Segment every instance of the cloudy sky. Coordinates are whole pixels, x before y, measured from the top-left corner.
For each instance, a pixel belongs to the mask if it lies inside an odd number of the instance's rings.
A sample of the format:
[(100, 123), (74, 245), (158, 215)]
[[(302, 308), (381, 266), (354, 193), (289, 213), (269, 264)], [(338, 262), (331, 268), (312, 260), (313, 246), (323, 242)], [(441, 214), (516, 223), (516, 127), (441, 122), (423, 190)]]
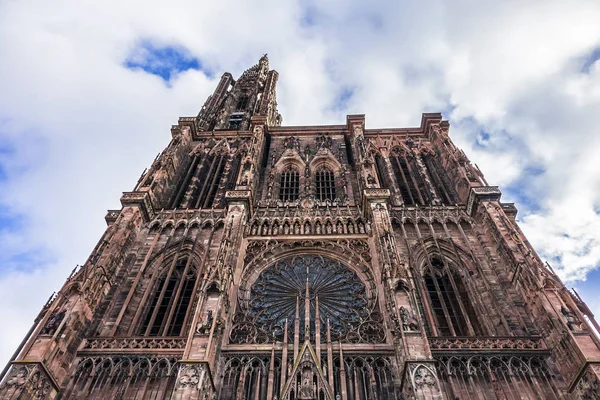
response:
[(105, 228), (105, 210), (119, 208), (120, 192), (132, 189), (140, 174), (170, 140), (170, 126), (181, 116), (195, 116), (225, 70), (237, 76), (268, 52), (272, 69), (279, 70), (278, 101), (285, 125), (343, 124), (347, 113), (365, 113), (368, 128), (419, 126), (421, 112), (441, 112), (451, 123), (451, 137), (484, 172), (489, 183), (502, 187), (503, 200), (517, 203), (521, 226), (537, 250), (600, 316), (600, 106), (600, 3), (596, 1), (369, 1), (281, 0), (229, 1), (150, 1), (0, 0), (0, 322), (0, 367), (9, 358), (49, 295), (59, 288), (75, 265), (83, 263)]

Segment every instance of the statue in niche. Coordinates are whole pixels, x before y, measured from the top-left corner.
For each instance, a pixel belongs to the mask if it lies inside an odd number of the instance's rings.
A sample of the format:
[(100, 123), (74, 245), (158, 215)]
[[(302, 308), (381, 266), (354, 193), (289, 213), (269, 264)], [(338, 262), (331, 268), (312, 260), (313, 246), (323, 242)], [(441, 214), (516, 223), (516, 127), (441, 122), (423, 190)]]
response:
[(309, 366), (302, 369), (302, 380), (300, 389), (298, 399), (316, 399), (316, 389), (315, 385), (312, 380), (312, 370)]
[(401, 305), (400, 310), (400, 314), (402, 325), (403, 331), (408, 332), (412, 332), (419, 331), (419, 325), (417, 320), (408, 309)]
[(376, 181), (372, 174), (368, 173), (366, 179), (368, 184), (372, 185), (376, 184)]
[(59, 311), (61, 312), (54, 311), (50, 316), (40, 333), (40, 334), (45, 335), (53, 335), (56, 331), (61, 323), (65, 315), (65, 311)]
[(582, 323), (581, 322), (574, 312), (567, 307), (563, 305), (561, 308), (561, 312), (565, 318), (567, 325), (571, 331), (582, 331), (581, 327)]
[(207, 314), (205, 320), (199, 324), (196, 331), (200, 334), (207, 334), (209, 333), (212, 326), (213, 320), (213, 311), (208, 309)]

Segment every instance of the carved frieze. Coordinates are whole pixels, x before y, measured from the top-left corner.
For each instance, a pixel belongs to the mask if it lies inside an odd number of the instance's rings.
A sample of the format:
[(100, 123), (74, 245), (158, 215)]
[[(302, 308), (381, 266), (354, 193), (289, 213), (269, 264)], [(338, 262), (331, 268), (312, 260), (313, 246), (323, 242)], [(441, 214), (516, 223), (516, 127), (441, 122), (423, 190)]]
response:
[(508, 352), (532, 352), (547, 351), (544, 343), (541, 337), (430, 337), (429, 342), (432, 352), (457, 352), (461, 353), (468, 352)]
[(84, 346), (79, 352), (82, 353), (103, 353), (120, 352), (118, 353), (128, 352), (132, 353), (142, 351), (158, 352), (163, 353), (182, 353), (186, 343), (186, 339), (177, 337), (129, 337), (125, 338), (117, 337), (95, 337), (87, 339)]

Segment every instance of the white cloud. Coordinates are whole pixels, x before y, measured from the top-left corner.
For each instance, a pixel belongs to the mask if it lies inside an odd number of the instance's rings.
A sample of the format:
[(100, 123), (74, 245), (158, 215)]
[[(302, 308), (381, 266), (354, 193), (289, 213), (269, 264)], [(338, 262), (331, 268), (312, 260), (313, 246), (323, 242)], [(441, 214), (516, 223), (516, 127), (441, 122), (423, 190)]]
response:
[[(103, 216), (106, 208), (118, 208), (120, 192), (131, 189), (142, 171), (169, 140), (169, 127), (182, 115), (195, 115), (215, 86), (221, 70), (238, 74), (256, 61), (261, 54), (268, 51), (272, 67), (279, 71), (278, 100), (285, 124), (343, 123), (345, 113), (366, 113), (368, 126), (416, 126), (422, 112), (445, 111), (452, 124), (451, 136), (482, 169), (490, 183), (513, 189), (518, 183), (527, 195), (527, 202), (506, 189), (505, 200), (521, 200), (522, 227), (536, 248), (558, 268), (566, 279), (581, 278), (600, 262), (600, 193), (600, 165), (594, 152), (600, 144), (596, 129), (600, 124), (600, 62), (594, 63), (586, 73), (581, 71), (586, 57), (600, 45), (600, 5), (591, 1), (549, 1), (541, 3), (490, 2), (474, 7), (468, 2), (384, 2), (368, 7), (360, 2), (227, 1), (211, 2), (177, 1), (167, 3), (147, 1), (24, 1), (0, 2), (0, 162), (7, 177), (1, 180), (0, 204), (22, 219), (0, 231), (0, 320), (6, 322), (0, 330), (0, 365), (6, 361), (51, 291), (57, 289), (74, 265), (84, 262), (104, 228)], [(185, 48), (218, 76), (209, 78), (199, 71), (186, 71), (173, 79), (169, 88), (159, 77), (124, 68), (122, 64), (141, 39)], [(346, 110), (338, 110), (335, 103), (341, 90), (353, 90)], [(15, 255), (32, 252), (35, 256), (26, 260)], [(490, 138), (481, 140), (482, 130)]]

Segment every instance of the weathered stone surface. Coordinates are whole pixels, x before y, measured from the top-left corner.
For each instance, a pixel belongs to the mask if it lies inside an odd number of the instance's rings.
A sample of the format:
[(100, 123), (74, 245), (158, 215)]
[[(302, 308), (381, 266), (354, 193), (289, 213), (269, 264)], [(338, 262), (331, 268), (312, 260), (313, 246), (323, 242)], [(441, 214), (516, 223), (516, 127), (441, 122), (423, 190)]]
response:
[(489, 185), (448, 137), (449, 125), (439, 114), (425, 114), (417, 128), (367, 129), (364, 115), (349, 115), (344, 125), (282, 127), (275, 96), (277, 72), (270, 70), (266, 56), (235, 80), (227, 72), (196, 117), (183, 117), (171, 128), (172, 140), (140, 178), (133, 191), (123, 193), (121, 210), (110, 210), (105, 218), (109, 226), (86, 262), (75, 269), (59, 293), (46, 304), (0, 383), (0, 398), (173, 399), (491, 399), (522, 398), (564, 399), (599, 398), (600, 344), (590, 325), (596, 323), (583, 302), (539, 259), (515, 222), (516, 207), (500, 202), (500, 189)]

